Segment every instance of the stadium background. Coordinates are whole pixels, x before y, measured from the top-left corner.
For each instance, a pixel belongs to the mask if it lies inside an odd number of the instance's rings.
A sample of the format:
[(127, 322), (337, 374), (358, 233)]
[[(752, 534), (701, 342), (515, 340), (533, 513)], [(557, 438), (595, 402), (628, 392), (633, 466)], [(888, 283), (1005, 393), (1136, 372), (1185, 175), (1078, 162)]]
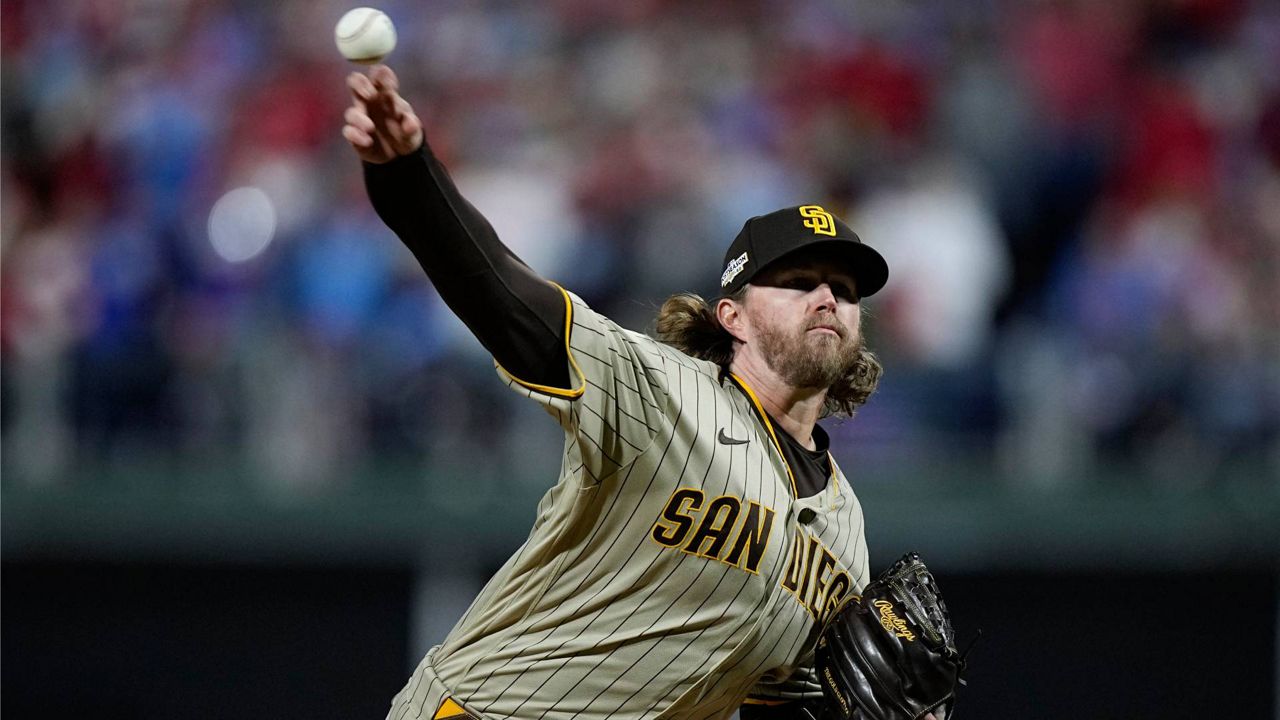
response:
[[(574, 0), (539, 2), (384, 2), (401, 35), (392, 63), (459, 183), (524, 259), (627, 326), (644, 330), (666, 294), (690, 288), (711, 295), (722, 249), (748, 216), (798, 202), (818, 202), (844, 217), (890, 259), (892, 283), (868, 305), (870, 341), (888, 368), (881, 390), (855, 421), (833, 424), (834, 451), (866, 506), (874, 570), (915, 548), (935, 567), (964, 637), (983, 627), (962, 718), (1277, 717), (1280, 569), (1280, 5), (1259, 0), (1102, 0), (925, 2)], [(483, 352), (452, 317), (365, 201), (357, 162), (339, 136), (348, 68), (331, 44), (342, 3), (147, 0), (4, 1), (0, 18), (3, 129), (2, 694), (5, 717), (379, 717), (425, 648), (441, 638), (486, 577), (524, 537), (559, 454), (555, 425), (503, 389)]]

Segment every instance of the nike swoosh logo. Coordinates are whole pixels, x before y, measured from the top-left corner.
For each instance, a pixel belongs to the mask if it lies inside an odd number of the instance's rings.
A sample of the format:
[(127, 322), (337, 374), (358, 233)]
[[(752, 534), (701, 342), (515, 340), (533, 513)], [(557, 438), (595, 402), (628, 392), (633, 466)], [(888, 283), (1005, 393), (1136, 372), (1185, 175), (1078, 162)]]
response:
[(718, 436), (718, 440), (721, 444), (730, 445), (735, 445), (746, 444), (750, 441), (747, 439), (735, 439), (726, 435), (724, 428), (720, 428)]

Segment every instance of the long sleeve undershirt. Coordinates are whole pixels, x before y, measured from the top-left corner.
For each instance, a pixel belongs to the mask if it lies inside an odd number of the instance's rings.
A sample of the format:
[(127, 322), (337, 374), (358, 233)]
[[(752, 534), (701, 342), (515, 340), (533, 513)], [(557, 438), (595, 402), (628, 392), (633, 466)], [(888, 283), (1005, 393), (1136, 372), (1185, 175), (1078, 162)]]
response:
[(376, 212), (411, 251), (449, 308), (461, 319), (500, 365), (520, 380), (553, 387), (567, 387), (569, 379), (565, 341), (565, 301), (561, 290), (535, 273), (500, 241), (489, 222), (460, 194), (446, 170), (425, 144), (419, 151), (383, 164), (363, 164), (366, 188)]

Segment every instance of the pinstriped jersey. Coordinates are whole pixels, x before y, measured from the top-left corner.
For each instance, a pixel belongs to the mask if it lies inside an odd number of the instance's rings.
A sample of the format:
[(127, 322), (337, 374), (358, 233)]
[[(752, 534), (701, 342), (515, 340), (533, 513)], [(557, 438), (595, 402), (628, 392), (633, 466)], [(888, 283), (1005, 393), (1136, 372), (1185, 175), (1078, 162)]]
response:
[(621, 328), (566, 291), (566, 331), (572, 388), (554, 388), (527, 383), (499, 368), (500, 375), (516, 391), (540, 403), (566, 433), (559, 481), (542, 497), (529, 538), (487, 584), (441, 646), (434, 648), (395, 700), (389, 718), (434, 716), (446, 701), (480, 718), (724, 718), (744, 702), (819, 697), (811, 657), (822, 621), (869, 579), (861, 506), (835, 462), (825, 490), (800, 500), (776, 432), (750, 388), (714, 364), (694, 359), (647, 336)]

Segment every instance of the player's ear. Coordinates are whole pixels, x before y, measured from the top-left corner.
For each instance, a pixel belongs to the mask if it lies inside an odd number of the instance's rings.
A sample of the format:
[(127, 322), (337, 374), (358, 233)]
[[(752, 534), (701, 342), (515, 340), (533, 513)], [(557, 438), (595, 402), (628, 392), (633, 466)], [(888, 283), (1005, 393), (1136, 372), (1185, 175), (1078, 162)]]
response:
[(746, 342), (748, 326), (745, 310), (742, 302), (729, 298), (721, 298), (716, 301), (714, 310), (718, 322), (730, 335), (740, 342)]

